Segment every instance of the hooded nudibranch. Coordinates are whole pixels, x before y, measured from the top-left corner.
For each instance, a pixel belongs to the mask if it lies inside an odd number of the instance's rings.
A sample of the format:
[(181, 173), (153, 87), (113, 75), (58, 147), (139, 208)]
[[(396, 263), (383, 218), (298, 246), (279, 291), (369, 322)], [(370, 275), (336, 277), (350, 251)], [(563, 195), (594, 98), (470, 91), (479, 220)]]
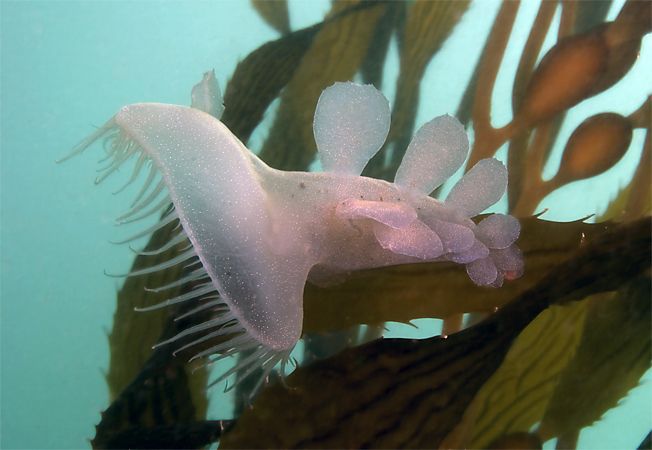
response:
[[(245, 376), (260, 366), (264, 371), (256, 390), (279, 361), (284, 366), (302, 333), (304, 286), (307, 280), (319, 285), (332, 284), (351, 271), (392, 265), (430, 261), (452, 261), (464, 265), (474, 284), (500, 286), (505, 278), (517, 278), (523, 271), (523, 255), (514, 244), (520, 232), (519, 222), (509, 215), (493, 214), (476, 224), (470, 219), (497, 202), (507, 189), (507, 170), (503, 164), (492, 158), (481, 160), (455, 184), (444, 202), (428, 196), (463, 165), (470, 145), (462, 123), (448, 115), (437, 117), (420, 128), (409, 145), (393, 183), (361, 176), (363, 168), (385, 141), (390, 125), (390, 102), (372, 86), (338, 82), (323, 91), (317, 105), (313, 127), (323, 173), (279, 171), (269, 167), (242, 144), (219, 119), (223, 108), (218, 86), (211, 71), (193, 91), (193, 104), (204, 110), (174, 105), (143, 103), (126, 106), (92, 136), (77, 146), (71, 155), (82, 152), (95, 141), (104, 137), (111, 164), (99, 182), (133, 156), (138, 156), (130, 184), (148, 160), (152, 170), (132, 209), (117, 220), (134, 220), (164, 211), (170, 203), (174, 206), (155, 226), (133, 237), (142, 237), (178, 219), (183, 230), (159, 251), (188, 239), (192, 245), (183, 255), (158, 266), (127, 274), (132, 276), (164, 269), (196, 257), (202, 266), (180, 280), (159, 290), (190, 281), (206, 281), (193, 291), (146, 310), (197, 298), (204, 302), (197, 310), (213, 307), (228, 310), (218, 317), (188, 329), (166, 343), (199, 331), (215, 330), (187, 346), (218, 336), (235, 334), (235, 338), (197, 354), (193, 359), (210, 355), (215, 360), (247, 350), (249, 355), (211, 384), (218, 383), (242, 368)], [(158, 172), (161, 180), (151, 188)]]

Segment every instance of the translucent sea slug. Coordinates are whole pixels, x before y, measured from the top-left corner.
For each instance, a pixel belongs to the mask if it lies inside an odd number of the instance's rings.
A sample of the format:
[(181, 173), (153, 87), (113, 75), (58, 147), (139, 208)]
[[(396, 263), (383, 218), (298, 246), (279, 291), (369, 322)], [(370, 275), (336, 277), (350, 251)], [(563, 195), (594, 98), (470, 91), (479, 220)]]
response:
[(135, 205), (118, 220), (133, 220), (165, 211), (170, 202), (174, 207), (153, 227), (136, 236), (142, 236), (178, 219), (184, 229), (160, 251), (188, 239), (192, 245), (183, 255), (158, 266), (129, 274), (134, 275), (161, 270), (197, 256), (202, 265), (177, 283), (202, 280), (195, 290), (153, 308), (197, 298), (204, 303), (198, 308), (227, 312), (183, 332), (179, 337), (206, 330), (215, 330), (190, 345), (223, 335), (236, 336), (195, 356), (212, 356), (216, 359), (248, 349), (250, 355), (214, 382), (221, 381), (239, 369), (262, 367), (266, 376), (278, 362), (284, 363), (302, 335), (303, 293), (306, 279), (318, 285), (334, 284), (350, 271), (391, 265), (429, 261), (451, 261), (464, 264), (471, 279), (478, 285), (500, 286), (506, 276), (513, 279), (522, 273), (522, 254), (514, 244), (521, 230), (518, 221), (509, 215), (492, 214), (476, 225), (471, 219), (502, 198), (507, 184), (507, 169), (495, 159), (483, 159), (457, 182), (444, 202), (428, 195), (459, 169), (467, 155), (469, 144), (463, 125), (448, 114), (434, 119), (417, 130), (392, 183), (359, 175), (384, 142), (390, 126), (389, 101), (373, 87), (340, 82), (324, 90), (317, 104), (313, 129), (323, 169), (323, 173), (287, 172), (270, 168), (239, 141), (219, 119), (222, 110), (218, 87), (211, 84), (212, 72), (193, 91), (193, 105), (205, 110), (165, 104), (136, 104), (124, 107), (105, 125), (73, 151), (78, 154), (99, 138), (108, 138), (106, 147), (112, 163), (99, 181), (134, 156), (138, 156), (131, 182), (148, 160), (152, 169)]

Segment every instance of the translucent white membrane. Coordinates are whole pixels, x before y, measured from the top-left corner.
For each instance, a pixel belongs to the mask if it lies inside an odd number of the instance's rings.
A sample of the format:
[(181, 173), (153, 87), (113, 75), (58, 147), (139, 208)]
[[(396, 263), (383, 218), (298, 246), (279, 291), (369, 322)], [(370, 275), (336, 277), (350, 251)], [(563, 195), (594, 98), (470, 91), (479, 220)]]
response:
[[(242, 326), (238, 318), (219, 295), (215, 286), (191, 243), (182, 253), (156, 265), (116, 276), (129, 277), (149, 274), (168, 269), (179, 264), (198, 263), (198, 267), (176, 280), (165, 285), (146, 289), (152, 292), (160, 292), (178, 287), (190, 282), (201, 282), (192, 291), (166, 300), (156, 305), (135, 309), (139, 311), (148, 311), (184, 302), (202, 300), (200, 304), (176, 319), (188, 318), (194, 314), (211, 309), (216, 317), (198, 324), (157, 345), (171, 344), (190, 335), (216, 329), (175, 350), (176, 353), (213, 339), (228, 336), (227, 340), (197, 354), (191, 360), (213, 355), (210, 364), (219, 359), (253, 349), (254, 353), (237, 363), (233, 368), (210, 384), (215, 385), (236, 372), (243, 372), (232, 388), (245, 377), (262, 368), (263, 374), (255, 389), (260, 387), (269, 373), (278, 362), (288, 358), (289, 352), (280, 352), (263, 345)], [(72, 153), (61, 160), (80, 153), (98, 139), (103, 139), (109, 163), (96, 180), (98, 184), (133, 157), (137, 157), (132, 173), (116, 193), (122, 192), (136, 181), (147, 163), (153, 163), (142, 186), (131, 203), (129, 211), (116, 218), (119, 224), (138, 221), (161, 213), (161, 219), (155, 224), (129, 237), (114, 243), (120, 244), (127, 243), (149, 235), (180, 219), (178, 212), (174, 206), (170, 207), (172, 200), (168, 194), (165, 179), (160, 177), (160, 171), (142, 145), (116, 123), (112, 118), (108, 123), (74, 149)], [(136, 251), (138, 255), (147, 256), (158, 255), (189, 239), (186, 231), (182, 228), (158, 249), (147, 251)]]

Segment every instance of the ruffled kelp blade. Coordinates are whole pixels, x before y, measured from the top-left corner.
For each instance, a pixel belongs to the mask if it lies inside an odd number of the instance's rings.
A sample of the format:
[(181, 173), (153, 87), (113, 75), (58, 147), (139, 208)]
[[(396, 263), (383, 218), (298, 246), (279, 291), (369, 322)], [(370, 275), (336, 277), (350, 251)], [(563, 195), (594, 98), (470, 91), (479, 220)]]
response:
[(604, 294), (604, 298), (589, 299), (584, 329), (575, 353), (556, 387), (537, 431), (545, 441), (554, 435), (566, 435), (577, 431), (598, 421), (606, 411), (617, 406), (630, 390), (638, 386), (641, 378), (651, 366), (649, 354), (652, 336), (652, 318), (650, 296), (652, 289), (650, 278), (644, 275), (629, 282), (616, 292)]

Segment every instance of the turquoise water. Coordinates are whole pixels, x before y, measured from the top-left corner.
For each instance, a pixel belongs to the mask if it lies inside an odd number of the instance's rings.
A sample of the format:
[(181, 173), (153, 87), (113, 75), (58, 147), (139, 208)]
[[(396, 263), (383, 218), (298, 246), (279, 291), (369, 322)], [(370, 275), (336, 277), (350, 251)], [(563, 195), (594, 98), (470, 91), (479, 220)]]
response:
[[(278, 38), (245, 1), (194, 2), (1, 2), (2, 171), (1, 235), (2, 430), (1, 448), (88, 448), (101, 412), (109, 405), (102, 372), (108, 366), (108, 346), (104, 331), (110, 328), (120, 279), (105, 277), (104, 272), (127, 272), (133, 256), (127, 248), (108, 243), (130, 233), (115, 228), (114, 217), (126, 207), (124, 197), (110, 195), (121, 182), (113, 179), (97, 187), (93, 184), (100, 149), (96, 148), (59, 166), (54, 162), (124, 105), (143, 101), (189, 105), (191, 87), (201, 79), (202, 73), (214, 67), (218, 81), (224, 88), (237, 62), (266, 41)], [(420, 110), (417, 126), (439, 114), (455, 111), (498, 3), (486, 1), (475, 6), (462, 21), (464, 27), (429, 68), (424, 79), (423, 95), (430, 99)], [(605, 209), (605, 201), (630, 179), (641, 150), (633, 150), (616, 168), (599, 177), (559, 190), (544, 202), (550, 210), (544, 217), (551, 220), (574, 220)], [(649, 372), (643, 385), (624, 402), (624, 407), (610, 413), (593, 433), (582, 433), (580, 448), (635, 448), (650, 429), (652, 419)], [(604, 108), (629, 115), (649, 95), (652, 54), (649, 35), (639, 62), (621, 86), (576, 107), (568, 121), (575, 126), (589, 111)], [(329, 8), (328, 2), (290, 2), (294, 30), (320, 20)], [(518, 24), (526, 31), (535, 15), (537, 2), (527, 2)], [(504, 82), (497, 87), (496, 98), (510, 89)], [(630, 95), (629, 88), (647, 85), (649, 89)], [(393, 94), (390, 76), (385, 91), (391, 102)], [(390, 60), (388, 73), (396, 73), (396, 58)], [(641, 149), (639, 133), (631, 148)], [(403, 336), (406, 331), (397, 327), (393, 332)], [(516, 42), (511, 54), (519, 55)], [(571, 134), (573, 125), (561, 132)]]

